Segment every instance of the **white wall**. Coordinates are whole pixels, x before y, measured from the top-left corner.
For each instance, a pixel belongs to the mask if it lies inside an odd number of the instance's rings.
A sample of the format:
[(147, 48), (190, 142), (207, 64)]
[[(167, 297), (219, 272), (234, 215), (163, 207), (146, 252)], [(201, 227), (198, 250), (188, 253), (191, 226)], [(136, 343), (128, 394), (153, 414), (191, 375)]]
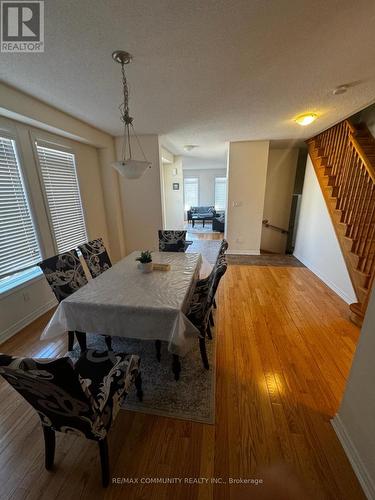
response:
[(245, 141), (241, 142), (231, 142), (229, 146), (228, 161), (228, 197), (226, 234), (229, 244), (229, 252), (236, 254), (260, 254), (260, 247), (265, 190), (269, 147), (269, 141)]
[[(280, 228), (288, 229), (292, 199), (298, 156), (298, 149), (270, 149), (269, 154), (267, 172), (265, 197), (263, 215), (263, 219), (269, 220), (269, 223)], [(268, 227), (262, 226), (261, 249), (276, 253), (285, 253), (287, 239), (287, 235)]]
[[(163, 176), (164, 182), (165, 221), (164, 228), (169, 230), (178, 229), (184, 229), (184, 223), (183, 188), (183, 180), (182, 159), (179, 155), (175, 157), (164, 149), (163, 152), (163, 156), (166, 156), (173, 163), (162, 163)], [(179, 184), (179, 189), (174, 191), (173, 187), (174, 182)]]
[[(101, 236), (108, 245), (108, 231), (98, 150), (93, 146), (68, 139), (4, 117), (0, 117), (0, 130), (11, 134), (16, 140), (17, 150), (19, 154), (23, 175), (24, 175), (41, 248), (42, 257), (46, 258), (56, 254), (50, 230), (38, 173), (38, 168), (35, 158), (33, 147), (33, 143), (37, 138), (56, 143), (71, 148), (75, 155), (77, 171), (87, 231), (89, 239)], [(12, 335), (55, 305), (56, 301), (45, 279), (41, 276), (14, 289), (0, 295), (0, 342)]]
[(215, 206), (215, 177), (226, 177), (227, 173), (225, 168), (221, 168), (213, 169), (215, 168), (203, 169), (193, 169), (189, 168), (183, 170), (183, 174), (184, 178), (191, 177), (197, 177), (199, 180), (199, 206)]
[(335, 232), (333, 225), (318, 182), (310, 157), (308, 157), (307, 162), (297, 233), (294, 255), (348, 303), (356, 302), (357, 300)]
[(373, 105), (367, 108), (360, 113), (360, 121), (364, 121), (372, 134), (375, 138), (375, 104), (373, 104)]
[[(126, 252), (130, 253), (135, 250), (152, 250), (158, 248), (158, 230), (163, 228), (163, 223), (161, 193), (160, 160), (159, 151), (159, 143), (157, 135), (144, 135), (138, 137), (147, 158), (152, 164), (152, 168), (148, 169), (140, 179), (129, 180), (124, 177), (120, 176), (121, 195), (124, 226)], [(132, 151), (134, 159), (143, 159), (143, 155), (135, 141), (132, 145)], [(121, 160), (122, 137), (116, 137), (116, 144), (117, 158)]]
[(375, 499), (375, 393), (374, 389), (375, 371), (374, 355), (375, 351), (375, 286), (374, 288), (368, 306), (348, 381), (340, 408), (333, 422), (334, 427), (345, 449), (355, 471), (368, 498)]

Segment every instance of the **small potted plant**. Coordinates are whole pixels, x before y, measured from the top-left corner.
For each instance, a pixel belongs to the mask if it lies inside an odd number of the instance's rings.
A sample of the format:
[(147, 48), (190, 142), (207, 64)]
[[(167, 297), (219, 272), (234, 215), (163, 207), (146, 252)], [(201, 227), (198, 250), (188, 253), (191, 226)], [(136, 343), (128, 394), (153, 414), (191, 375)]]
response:
[(153, 269), (152, 258), (151, 252), (147, 250), (148, 251), (143, 251), (140, 256), (136, 260), (140, 262), (140, 267), (143, 273), (147, 273), (152, 272)]

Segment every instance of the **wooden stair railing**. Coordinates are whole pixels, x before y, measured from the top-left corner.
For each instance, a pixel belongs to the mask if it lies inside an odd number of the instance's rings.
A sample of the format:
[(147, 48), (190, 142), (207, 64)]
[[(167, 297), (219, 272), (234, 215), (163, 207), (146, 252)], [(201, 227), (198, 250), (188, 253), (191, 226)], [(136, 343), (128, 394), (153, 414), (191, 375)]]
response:
[(358, 302), (350, 305), (351, 318), (355, 323), (360, 325), (365, 314), (375, 275), (375, 140), (365, 124), (354, 125), (346, 120), (307, 141), (309, 153), (338, 238)]

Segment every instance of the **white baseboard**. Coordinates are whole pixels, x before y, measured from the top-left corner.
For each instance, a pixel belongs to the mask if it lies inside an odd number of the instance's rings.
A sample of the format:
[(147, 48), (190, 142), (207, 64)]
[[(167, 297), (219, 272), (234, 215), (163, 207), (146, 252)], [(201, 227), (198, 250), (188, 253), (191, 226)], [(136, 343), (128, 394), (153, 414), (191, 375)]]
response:
[(343, 447), (348, 459), (349, 460), (356, 475), (368, 500), (375, 500), (375, 478), (371, 478), (369, 472), (363, 463), (355, 446), (349, 436), (345, 427), (338, 414), (330, 421), (340, 442)]
[(39, 317), (46, 312), (56, 305), (56, 299), (54, 299), (39, 307), (15, 323), (5, 330), (0, 333), (0, 343), (2, 343), (17, 333), (23, 328)]
[(260, 251), (258, 250), (231, 250), (233, 249), (229, 250), (226, 253), (230, 255), (260, 255)]
[(298, 254), (299, 253), (294, 252), (294, 256), (308, 268), (318, 277), (330, 288), (338, 295), (347, 303), (350, 304), (357, 301), (357, 299), (350, 296), (329, 279), (318, 269), (306, 259)]

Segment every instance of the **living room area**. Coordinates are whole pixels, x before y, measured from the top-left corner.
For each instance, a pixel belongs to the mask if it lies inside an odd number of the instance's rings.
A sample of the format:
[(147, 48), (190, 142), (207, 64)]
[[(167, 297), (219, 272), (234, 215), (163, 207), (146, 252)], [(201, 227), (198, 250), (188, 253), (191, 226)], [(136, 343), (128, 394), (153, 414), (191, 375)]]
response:
[(207, 158), (194, 155), (196, 147), (189, 145), (185, 147), (188, 154), (181, 156), (175, 156), (163, 147), (161, 153), (164, 193), (163, 202), (165, 225), (169, 229), (185, 229), (191, 239), (196, 239), (197, 236), (218, 234), (225, 233), (225, 217), (227, 198), (227, 152), (223, 151), (213, 157)]

